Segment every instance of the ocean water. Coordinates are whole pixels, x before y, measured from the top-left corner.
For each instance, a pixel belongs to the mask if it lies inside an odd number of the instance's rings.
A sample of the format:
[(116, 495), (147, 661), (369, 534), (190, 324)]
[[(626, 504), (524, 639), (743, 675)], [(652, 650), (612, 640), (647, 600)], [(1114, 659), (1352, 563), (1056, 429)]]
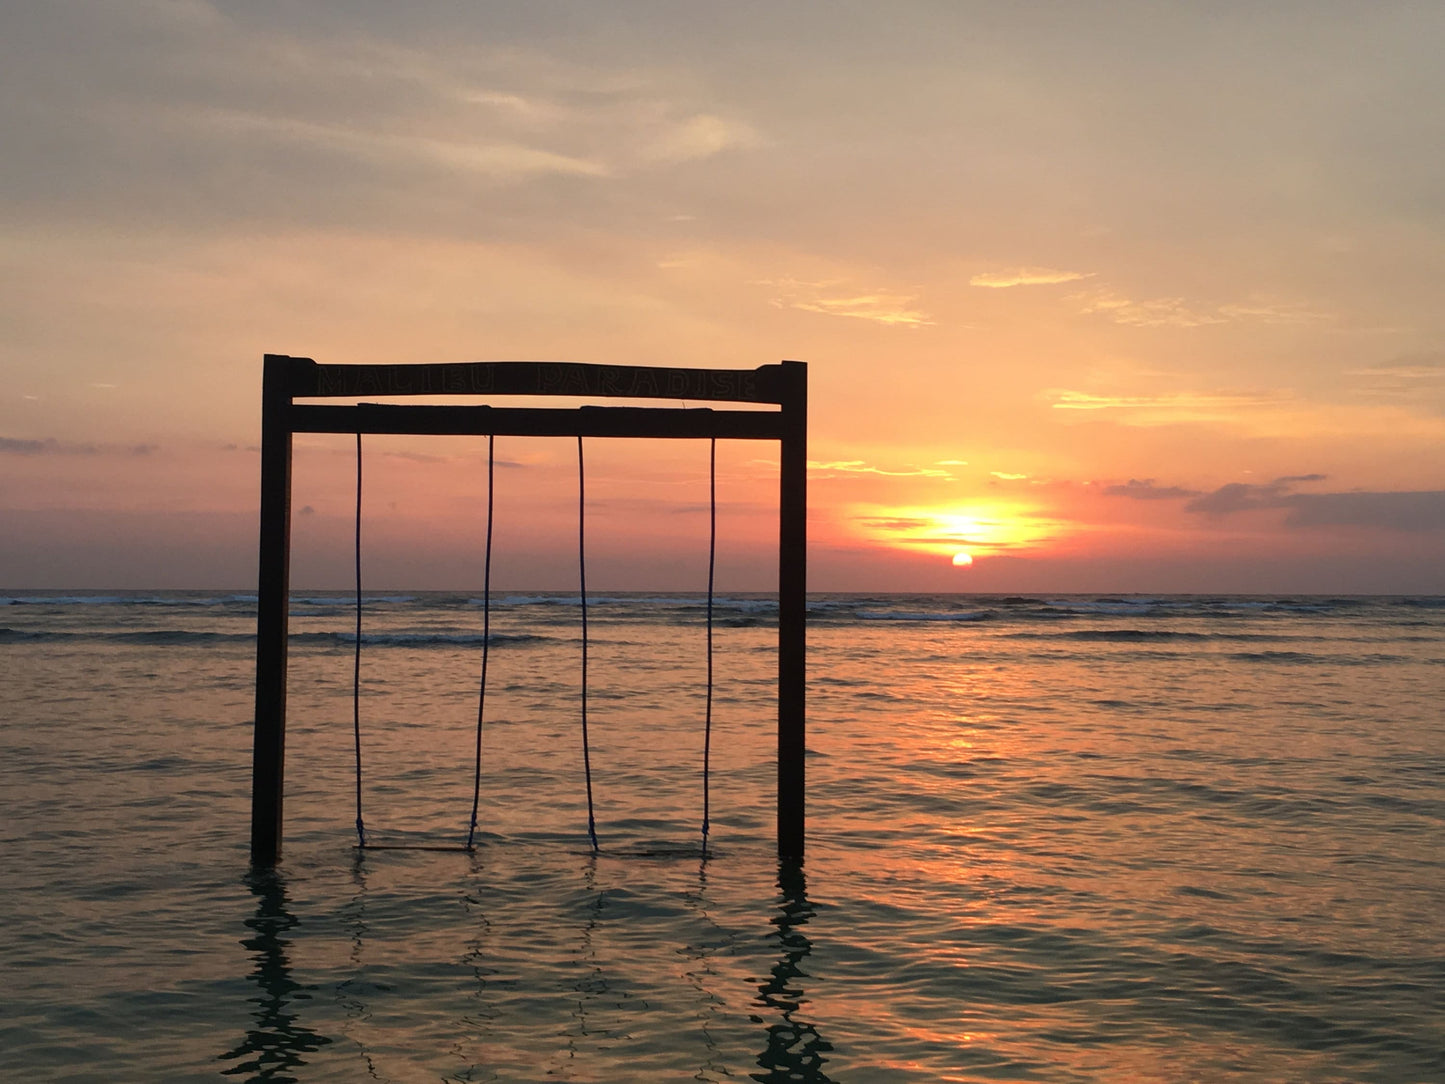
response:
[[(762, 596), (718, 602), (709, 857), (701, 856), (704, 612), (697, 597), (615, 596), (591, 606), (590, 747), (600, 854), (588, 847), (579, 719), (579, 605), (568, 595), (499, 595), (494, 602), (476, 850), (356, 849), (350, 599), (300, 591), (293, 600), (285, 851), (275, 873), (252, 874), (247, 855), (255, 604), (253, 595), (17, 593), (0, 600), (1, 1077), (8, 1080), (531, 1081), (1445, 1081), (1445, 599), (1419, 598), (816, 596), (810, 606), (808, 858), (800, 868), (774, 858), (775, 607)], [(366, 598), (361, 681), (363, 815), (371, 843), (453, 848), (467, 836), (482, 630), (477, 598), (396, 592)]]

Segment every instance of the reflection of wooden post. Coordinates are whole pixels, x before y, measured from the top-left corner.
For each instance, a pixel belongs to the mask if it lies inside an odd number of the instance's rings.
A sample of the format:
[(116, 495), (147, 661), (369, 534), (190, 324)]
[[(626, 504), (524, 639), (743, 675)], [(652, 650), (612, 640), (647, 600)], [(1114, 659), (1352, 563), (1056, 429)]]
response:
[(257, 671), (254, 730), (251, 861), (256, 865), (273, 865), (279, 857), (282, 835), (291, 500), (292, 431), (288, 414), (291, 408), (290, 357), (267, 355), (264, 362), (262, 420), (260, 527), (258, 591)]
[(804, 852), (805, 790), (806, 581), (807, 437), (807, 365), (802, 362), (782, 362), (779, 392), (782, 416), (780, 482), (778, 752), (777, 833), (779, 857), (802, 859)]

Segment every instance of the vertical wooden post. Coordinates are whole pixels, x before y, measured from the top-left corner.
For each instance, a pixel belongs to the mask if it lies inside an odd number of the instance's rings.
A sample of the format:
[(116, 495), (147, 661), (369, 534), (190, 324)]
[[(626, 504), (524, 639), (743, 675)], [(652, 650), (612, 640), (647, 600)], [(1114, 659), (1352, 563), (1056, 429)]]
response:
[(254, 727), (251, 862), (257, 866), (275, 865), (280, 853), (282, 832), (287, 666), (287, 644), (291, 507), (292, 437), (289, 415), (291, 404), (291, 358), (283, 355), (265, 355), (263, 379), (259, 565), (258, 576), (257, 669)]
[(777, 829), (778, 856), (801, 861), (804, 855), (805, 797), (805, 750), (807, 501), (807, 363), (783, 361), (781, 406), (783, 421), (780, 473), (778, 750)]

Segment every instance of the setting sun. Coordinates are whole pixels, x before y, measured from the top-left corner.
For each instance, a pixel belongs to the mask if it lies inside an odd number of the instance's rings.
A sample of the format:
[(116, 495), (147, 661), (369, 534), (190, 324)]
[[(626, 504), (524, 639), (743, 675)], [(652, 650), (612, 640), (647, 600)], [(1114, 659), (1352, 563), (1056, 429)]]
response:
[(1063, 525), (1025, 506), (987, 499), (948, 508), (891, 507), (859, 509), (856, 519), (877, 540), (886, 544), (949, 557), (955, 567), (971, 567), (976, 556), (1028, 550), (1052, 544), (1064, 534)]

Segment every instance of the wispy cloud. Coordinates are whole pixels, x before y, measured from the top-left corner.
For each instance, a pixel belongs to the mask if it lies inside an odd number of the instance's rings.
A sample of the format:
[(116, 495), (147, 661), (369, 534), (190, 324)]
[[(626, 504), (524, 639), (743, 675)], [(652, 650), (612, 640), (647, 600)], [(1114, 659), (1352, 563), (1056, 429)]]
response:
[(519, 180), (546, 174), (605, 177), (614, 172), (611, 166), (596, 157), (567, 153), (514, 140), (480, 137), (474, 131), (464, 138), (441, 135), (425, 136), (378, 126), (345, 125), (233, 110), (215, 109), (174, 114), (174, 124), (227, 133), (243, 147), (246, 140), (279, 144), (313, 153), (319, 149), (373, 168), (388, 165), (438, 168), (494, 178)]
[(1253, 486), (1232, 483), (1191, 503), (1185, 509), (1217, 516), (1264, 509), (1288, 509), (1285, 525), (1296, 527), (1334, 527), (1353, 526), (1412, 532), (1445, 529), (1445, 491), (1365, 491), (1311, 494), (1290, 493), (1274, 486)]
[(1094, 272), (1081, 272), (1040, 267), (1019, 267), (1013, 269), (975, 274), (970, 280), (970, 284), (977, 287), (994, 288), (1008, 288), (1020, 286), (1049, 285), (1071, 282), (1092, 277)]
[(1332, 319), (1332, 314), (1314, 308), (1302, 302), (1254, 300), (1222, 304), (1216, 311), (1224, 318), (1232, 320), (1249, 320), (1272, 324), (1298, 324), (1322, 321)]
[(1285, 523), (1297, 527), (1326, 527), (1359, 526), (1409, 532), (1445, 530), (1445, 491), (1354, 492), (1295, 495), (1288, 499), (1290, 510)]
[[(485, 454), (480, 456), (474, 453), (438, 454), (392, 448), (367, 450), (366, 457), (422, 464), (486, 464)], [(493, 462), (493, 466), (499, 469), (524, 468), (531, 465), (518, 460), (498, 457)], [(353, 448), (327, 447), (328, 454), (340, 458), (355, 458), (355, 452)], [(259, 446), (246, 446), (243, 450), (237, 444), (227, 444), (224, 449), (229, 451), (242, 450), (250, 452), (260, 451)], [(326, 447), (318, 444), (313, 447)]]
[(1445, 491), (1382, 491), (1298, 492), (1296, 487), (1328, 481), (1321, 472), (1278, 477), (1266, 483), (1227, 483), (1207, 492), (1176, 486), (1161, 486), (1152, 479), (1130, 479), (1127, 483), (1106, 486), (1103, 495), (1148, 501), (1187, 500), (1184, 511), (1217, 519), (1267, 511), (1285, 511), (1283, 525), (1296, 528), (1338, 527), (1359, 527), (1408, 532), (1445, 530)]
[(1226, 322), (1224, 316), (1190, 308), (1181, 297), (1174, 297), (1134, 300), (1109, 290), (1101, 290), (1073, 296), (1079, 312), (1086, 315), (1099, 315), (1119, 324), (1140, 327), (1195, 327)]
[(865, 320), (882, 324), (913, 327), (929, 325), (934, 323), (925, 312), (907, 307), (915, 299), (910, 295), (878, 293), (841, 298), (821, 298), (811, 302), (796, 302), (791, 306), (801, 310)]
[(1085, 412), (1109, 412), (1125, 425), (1152, 426), (1192, 422), (1232, 420), (1243, 410), (1276, 405), (1283, 400), (1283, 395), (1227, 391), (1181, 392), (1158, 395), (1104, 395), (1065, 389), (1049, 389), (1043, 393), (1052, 409)]
[(110, 455), (140, 456), (149, 455), (159, 450), (159, 445), (146, 443), (130, 445), (98, 444), (87, 442), (60, 441), (55, 438), (28, 439), (0, 437), (0, 455), (33, 456), (87, 456)]
[(1276, 484), (1262, 485), (1243, 483), (1229, 483), (1190, 502), (1186, 507), (1186, 511), (1216, 516), (1221, 516), (1244, 511), (1278, 507), (1285, 494), (1283, 487)]
[(950, 472), (934, 467), (920, 467), (905, 465), (903, 469), (891, 470), (870, 465), (860, 459), (853, 461), (832, 461), (828, 462), (808, 461), (808, 467), (810, 471), (826, 474), (868, 474), (892, 477), (918, 477), (951, 478)]
[(1282, 302), (1263, 300), (1232, 302), (1212, 307), (1194, 305), (1181, 297), (1133, 299), (1108, 288), (1077, 293), (1071, 297), (1081, 314), (1101, 316), (1115, 323), (1139, 327), (1191, 328), (1240, 321), (1250, 321), (1274, 324), (1295, 324), (1329, 319), (1328, 315), (1299, 302)]
[(1356, 527), (1408, 532), (1445, 530), (1445, 490), (1395, 491), (1295, 492), (1296, 485), (1326, 481), (1323, 474), (1304, 474), (1278, 478), (1266, 484), (1229, 483), (1190, 501), (1185, 507), (1186, 511), (1218, 518), (1244, 513), (1272, 510), (1285, 510), (1284, 525), (1297, 528)]
[[(443, 221), (456, 233), (485, 220), (521, 229), (520, 218), (553, 222), (564, 205), (570, 222), (590, 207), (574, 190), (625, 180), (642, 186), (666, 171), (768, 143), (743, 104), (718, 97), (671, 65), (628, 66), (572, 59), (498, 35), (454, 32), (406, 34), (368, 28), (365, 16), (348, 20), (344, 33), (327, 31), (328, 15), (239, 13), (205, 0), (96, 7), (80, 25), (45, 5), (11, 21), (3, 65), (12, 83), (28, 91), (0, 108), (10, 141), (28, 150), (14, 162), (18, 189), (42, 196), (55, 176), (68, 176), (66, 215), (81, 208), (130, 220), (161, 213), (171, 228), (192, 217), (220, 222), (319, 221), (364, 225), (382, 231)], [(545, 194), (521, 192), (504, 208), (478, 196), (477, 185), (514, 188), (543, 180), (557, 184)], [(43, 43), (62, 40), (83, 81), (55, 76)]]
[(98, 449), (93, 445), (62, 444), (53, 438), (35, 439), (23, 439), (0, 437), (0, 454), (21, 455), (96, 454)]
[(1401, 355), (1382, 363), (1346, 370), (1345, 375), (1352, 378), (1361, 392), (1384, 398), (1414, 398), (1422, 395), (1438, 395), (1445, 387), (1445, 352), (1421, 352)]
[(1385, 377), (1398, 380), (1421, 381), (1431, 381), (1445, 378), (1445, 353), (1415, 353), (1401, 356), (1382, 364), (1347, 370), (1346, 375), (1364, 377)]
[(705, 159), (724, 152), (752, 147), (761, 143), (761, 137), (753, 126), (741, 121), (704, 113), (699, 113), (674, 122), (662, 129), (648, 150), (648, 156), (658, 161), (677, 163)]
[(1326, 476), (1319, 474), (1280, 477), (1266, 484), (1228, 483), (1207, 494), (1200, 495), (1185, 506), (1186, 511), (1215, 516), (1221, 516), (1244, 511), (1284, 507), (1300, 496), (1291, 493), (1291, 488), (1298, 483), (1324, 481)]
[(888, 326), (917, 327), (932, 325), (934, 321), (929, 314), (913, 306), (916, 295), (886, 289), (852, 290), (841, 280), (808, 281), (793, 279), (774, 280), (760, 280), (757, 284), (776, 288), (779, 292), (772, 302), (774, 306), (868, 321)]
[(1166, 500), (1183, 499), (1202, 495), (1201, 491), (1175, 486), (1158, 486), (1153, 478), (1146, 479), (1129, 479), (1127, 483), (1110, 485), (1104, 488), (1102, 492), (1108, 496), (1124, 497), (1137, 500)]

